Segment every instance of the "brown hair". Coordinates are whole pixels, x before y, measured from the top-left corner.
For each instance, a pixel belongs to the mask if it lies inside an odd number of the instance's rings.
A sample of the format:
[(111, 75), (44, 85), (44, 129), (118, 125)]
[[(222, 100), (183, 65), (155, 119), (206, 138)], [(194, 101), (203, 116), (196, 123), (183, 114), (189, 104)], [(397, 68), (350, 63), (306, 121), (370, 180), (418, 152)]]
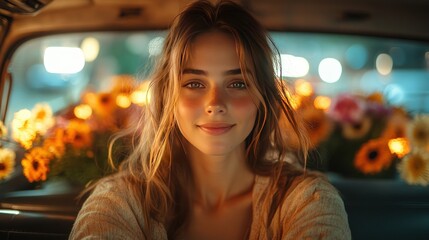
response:
[[(230, 34), (235, 41), (242, 71), (245, 81), (251, 86), (250, 91), (259, 103), (257, 117), (254, 128), (246, 140), (246, 153), (248, 166), (256, 174), (272, 177), (269, 193), (272, 201), (264, 203), (270, 210), (264, 224), (268, 227), (274, 215), (274, 211), (280, 204), (283, 195), (278, 191), (278, 185), (284, 184), (284, 177), (298, 174), (284, 159), (289, 150), (279, 125), (279, 119), (283, 117), (289, 121), (301, 143), (299, 158), (305, 161), (308, 148), (308, 142), (300, 127), (290, 103), (283, 81), (278, 79), (275, 72), (277, 63), (274, 59), (278, 52), (265, 30), (250, 14), (239, 5), (229, 1), (222, 1), (214, 5), (207, 1), (196, 1), (187, 7), (181, 14), (176, 17), (166, 38), (162, 54), (151, 78), (150, 89), (152, 97), (149, 105), (143, 112), (140, 122), (133, 131), (133, 150), (127, 160), (121, 165), (121, 169), (130, 173), (128, 179), (133, 192), (141, 200), (146, 229), (144, 231), (147, 235), (155, 220), (167, 225), (169, 236), (174, 236), (186, 222), (190, 207), (189, 194), (186, 187), (192, 180), (190, 169), (180, 141), (181, 137), (175, 118), (175, 106), (178, 98), (180, 74), (189, 56), (190, 46), (194, 38), (205, 32), (216, 30)], [(126, 130), (119, 137), (130, 134), (132, 130)], [(268, 158), (269, 153), (275, 151), (274, 158)]]

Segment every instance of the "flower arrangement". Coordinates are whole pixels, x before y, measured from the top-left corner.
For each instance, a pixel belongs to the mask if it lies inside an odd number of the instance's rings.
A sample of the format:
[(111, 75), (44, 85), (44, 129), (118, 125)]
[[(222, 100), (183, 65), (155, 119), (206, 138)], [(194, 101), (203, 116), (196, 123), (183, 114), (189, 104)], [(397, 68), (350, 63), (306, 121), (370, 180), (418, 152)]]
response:
[[(11, 177), (16, 170), (22, 168), (22, 173), (29, 182), (42, 182), (48, 179), (62, 177), (80, 184), (85, 184), (112, 172), (113, 168), (109, 166), (108, 155), (109, 141), (112, 135), (119, 130), (131, 124), (135, 120), (149, 98), (147, 94), (147, 83), (138, 85), (134, 78), (124, 75), (114, 77), (112, 88), (104, 92), (98, 92), (88, 91), (83, 94), (79, 102), (54, 114), (50, 106), (45, 103), (37, 103), (32, 110), (24, 109), (15, 113), (11, 125), (11, 133), (9, 138), (8, 130), (4, 124), (0, 121), (0, 136), (3, 140), (11, 138), (8, 142), (16, 143), (14, 149), (2, 145), (0, 149), (0, 181)], [(122, 161), (127, 143), (120, 142), (114, 145), (113, 152), (121, 155), (115, 156), (115, 165)], [(19, 161), (21, 166), (17, 167)]]
[[(312, 147), (308, 166), (319, 170), (335, 172), (347, 177), (368, 178), (392, 178), (398, 175), (409, 184), (429, 185), (429, 115), (417, 115), (413, 117), (400, 107), (389, 105), (384, 99), (382, 94), (378, 92), (366, 95), (360, 94), (343, 93), (333, 97), (315, 95), (310, 83), (299, 79), (290, 89), (293, 100), (292, 104), (301, 117), (308, 134)], [(289, 133), (288, 141), (292, 143), (296, 141)]]

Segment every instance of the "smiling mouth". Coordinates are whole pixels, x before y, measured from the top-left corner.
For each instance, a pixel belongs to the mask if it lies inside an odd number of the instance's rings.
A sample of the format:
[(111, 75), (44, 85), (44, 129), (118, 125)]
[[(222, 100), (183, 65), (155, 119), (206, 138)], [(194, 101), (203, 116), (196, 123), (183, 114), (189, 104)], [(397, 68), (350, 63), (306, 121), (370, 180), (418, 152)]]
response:
[(204, 124), (202, 125), (197, 125), (201, 130), (211, 135), (221, 135), (228, 132), (231, 129), (236, 125), (234, 124)]

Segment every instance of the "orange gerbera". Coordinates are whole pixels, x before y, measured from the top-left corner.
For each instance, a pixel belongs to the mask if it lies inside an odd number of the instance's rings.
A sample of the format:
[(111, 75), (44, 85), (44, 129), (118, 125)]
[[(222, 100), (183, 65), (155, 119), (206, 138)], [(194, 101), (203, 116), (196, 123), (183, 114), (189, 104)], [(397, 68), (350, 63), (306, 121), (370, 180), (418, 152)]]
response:
[(387, 142), (383, 139), (377, 139), (373, 140), (369, 140), (366, 144), (362, 145), (355, 157), (354, 162), (354, 166), (360, 171), (366, 174), (373, 174), (377, 173), (390, 166), (393, 158), (388, 146)]
[(15, 163), (15, 152), (9, 149), (5, 148), (0, 148), (0, 180), (9, 177), (12, 173), (14, 169)]
[(28, 180), (30, 182), (38, 181), (42, 181), (46, 180), (49, 169), (49, 163), (53, 156), (52, 154), (45, 149), (41, 147), (34, 147), (29, 153), (25, 154), (24, 158), (21, 163), (23, 167), (23, 172), (25, 176)]
[(398, 166), (398, 169), (402, 178), (409, 184), (417, 184), (425, 186), (429, 184), (429, 153), (425, 151), (416, 151), (411, 154), (407, 155), (400, 163)]
[(82, 121), (76, 120), (71, 120), (68, 125), (65, 131), (64, 136), (64, 142), (67, 143), (71, 144), (75, 149), (79, 149), (90, 146), (92, 143), (92, 139), (91, 130), (89, 126), (89, 125)]

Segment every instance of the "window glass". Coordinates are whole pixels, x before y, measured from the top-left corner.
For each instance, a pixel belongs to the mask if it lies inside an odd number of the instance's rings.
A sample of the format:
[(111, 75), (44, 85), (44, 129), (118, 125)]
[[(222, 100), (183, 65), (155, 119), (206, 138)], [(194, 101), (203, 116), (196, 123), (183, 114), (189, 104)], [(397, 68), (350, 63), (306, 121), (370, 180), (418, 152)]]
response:
[[(59, 176), (83, 185), (107, 172), (107, 142), (111, 134), (133, 122), (139, 111), (151, 97), (145, 91), (147, 76), (161, 51), (165, 35), (165, 31), (146, 31), (142, 32), (119, 32), (77, 33), (46, 36), (31, 40), (21, 45), (13, 55), (9, 70), (12, 76), (12, 89), (2, 135), (3, 148), (13, 151), (0, 154), (14, 160), (0, 163), (0, 186), (4, 189), (20, 189), (22, 185), (14, 183), (18, 179), (26, 179), (30, 183), (30, 189), (41, 183)], [(292, 106), (298, 111), (309, 134), (312, 145), (312, 153), (308, 163), (309, 167), (353, 177), (394, 177), (398, 175), (396, 164), (416, 147), (406, 132), (406, 128), (413, 124), (417, 116), (429, 113), (429, 44), (415, 41), (382, 38), (325, 34), (272, 32), (271, 36), (280, 53), (278, 73), (288, 85), (288, 90), (292, 98)], [(288, 140), (293, 149), (296, 139), (288, 135)], [(16, 184), (15, 188), (9, 186)]]

